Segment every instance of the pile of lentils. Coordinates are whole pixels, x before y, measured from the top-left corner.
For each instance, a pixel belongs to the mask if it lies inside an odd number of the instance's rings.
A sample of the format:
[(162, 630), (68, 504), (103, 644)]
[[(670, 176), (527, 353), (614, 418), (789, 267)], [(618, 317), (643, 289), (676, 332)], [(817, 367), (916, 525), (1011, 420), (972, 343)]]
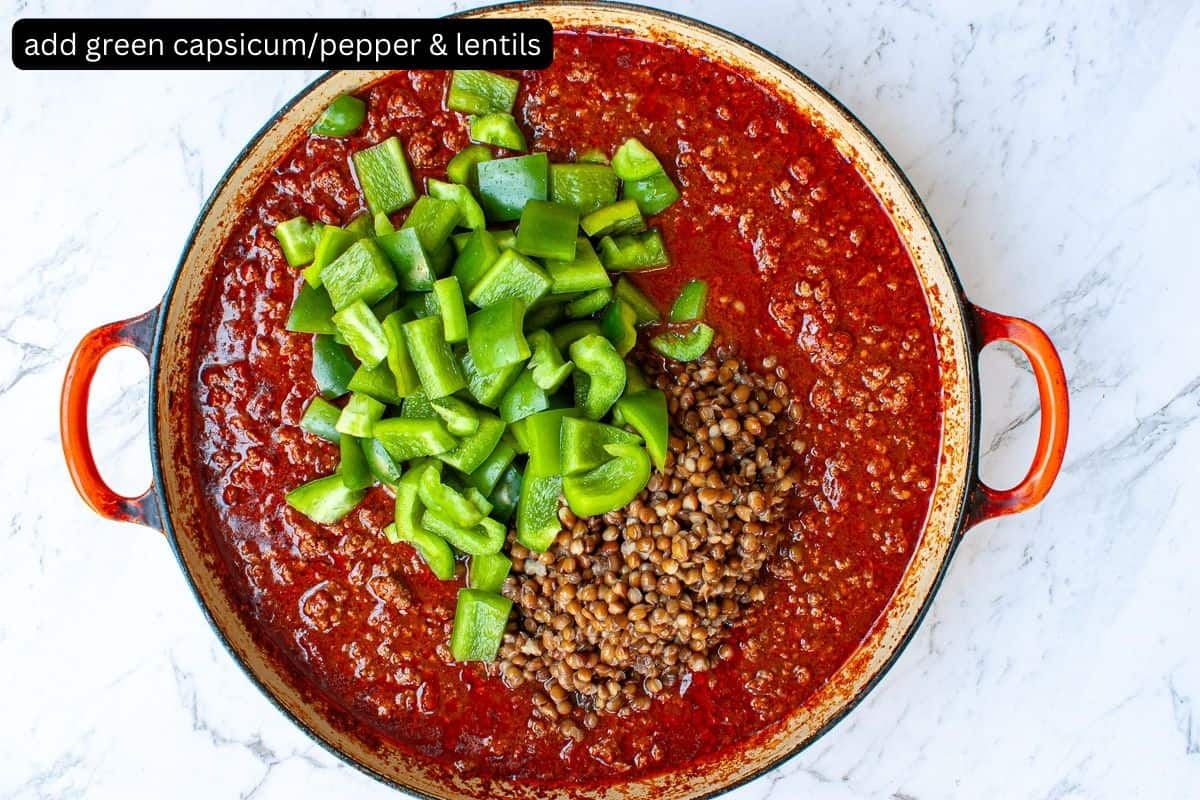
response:
[(645, 490), (626, 507), (599, 517), (578, 518), (564, 505), (558, 514), (563, 527), (551, 549), (539, 555), (511, 542), (514, 568), (503, 589), (518, 609), (500, 648), (499, 674), (510, 687), (534, 681), (543, 688), (534, 694), (535, 715), (558, 724), (562, 733), (579, 742), (604, 714), (628, 715), (648, 709), (655, 697), (734, 654), (727, 634), (746, 608), (765, 599), (759, 573), (785, 533), (785, 507), (795, 484), (790, 432), (800, 405), (790, 403), (785, 369), (768, 356), (761, 372), (751, 371), (724, 343), (695, 363), (666, 362), (650, 353), (637, 356), (649, 381), (666, 393), (671, 427), (665, 471), (654, 473)]

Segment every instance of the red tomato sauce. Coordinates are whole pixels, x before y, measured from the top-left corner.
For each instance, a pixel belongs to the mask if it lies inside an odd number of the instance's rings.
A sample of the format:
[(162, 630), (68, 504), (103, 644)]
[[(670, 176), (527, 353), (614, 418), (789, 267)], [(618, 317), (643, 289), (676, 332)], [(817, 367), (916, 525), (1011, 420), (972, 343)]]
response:
[(341, 225), (362, 209), (347, 156), (394, 133), (401, 138), (417, 178), (442, 177), (449, 157), (467, 144), (465, 119), (442, 108), (448, 72), (400, 72), (365, 90), (369, 119), (357, 135), (344, 139), (306, 138), (269, 173), (221, 252), (196, 336), (191, 431), (211, 535), (229, 566), (231, 586), (255, 624), (302, 681), (323, 691), (346, 711), (347, 724), (469, 776), (594, 785), (717, 756), (786, 716), (815, 692), (862, 640), (893, 593), (923, 527), (935, 474), (940, 432), (939, 371), (929, 314), (914, 268), (885, 210), (847, 159), (805, 117), (764, 88), (720, 63), (662, 45), (602, 35), (560, 32), (553, 67), (523, 74), (517, 112), (533, 148), (563, 161), (590, 147), (610, 153), (632, 135), (654, 150), (682, 191), (682, 200), (652, 221), (663, 233), (673, 267), (635, 279), (664, 309), (687, 278), (703, 278), (710, 283), (709, 321), (752, 362), (775, 356), (803, 412), (795, 434), (804, 472), (786, 548), (799, 548), (800, 558), (776, 558), (762, 575), (768, 598), (734, 630), (735, 657), (687, 681), (632, 719), (607, 718), (578, 745), (532, 717), (530, 685), (510, 691), (488, 667), (452, 663), (446, 646), (458, 583), (434, 580), (408, 545), (387, 543), (380, 531), (392, 518), (391, 495), (377, 486), (358, 510), (334, 526), (317, 526), (284, 506), (283, 493), (336, 468), (337, 447), (300, 431), (298, 421), (314, 393), (309, 337), (288, 333), (283, 326), (302, 279), (286, 263), (271, 233), (276, 224), (297, 214)]

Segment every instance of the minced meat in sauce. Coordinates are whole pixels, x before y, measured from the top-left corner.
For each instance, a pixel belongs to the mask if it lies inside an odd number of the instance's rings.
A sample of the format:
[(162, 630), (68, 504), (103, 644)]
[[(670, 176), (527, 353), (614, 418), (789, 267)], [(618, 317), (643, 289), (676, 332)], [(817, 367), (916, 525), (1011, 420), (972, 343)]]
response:
[(601, 783), (717, 755), (780, 719), (812, 695), (864, 638), (895, 589), (922, 528), (935, 475), (940, 429), (938, 362), (926, 303), (913, 266), (885, 211), (851, 164), (822, 132), (771, 92), (719, 63), (661, 45), (603, 35), (559, 32), (553, 67), (523, 74), (518, 110), (534, 149), (566, 161), (588, 147), (611, 151), (634, 135), (656, 152), (683, 191), (682, 199), (657, 218), (674, 266), (634, 278), (663, 308), (688, 278), (710, 282), (709, 320), (752, 369), (786, 374), (791, 414), (792, 483), (785, 534), (771, 541), (752, 604), (723, 638), (719, 657), (656, 692), (649, 712), (591, 718), (586, 734), (546, 723), (534, 704), (543, 687), (505, 684), (498, 665), (454, 664), (446, 647), (458, 583), (436, 581), (408, 545), (389, 545), (380, 531), (393, 515), (391, 495), (376, 487), (357, 511), (335, 526), (317, 526), (284, 506), (284, 492), (336, 468), (337, 447), (302, 432), (297, 423), (314, 391), (308, 337), (288, 333), (283, 326), (300, 281), (272, 239), (273, 225), (298, 214), (340, 225), (361, 209), (347, 155), (392, 134), (399, 134), (418, 177), (442, 176), (448, 157), (468, 143), (463, 117), (442, 109), (446, 72), (399, 72), (364, 91), (370, 114), (360, 134), (346, 139), (307, 138), (282, 160), (264, 183), (219, 256), (204, 318), (196, 321), (192, 433), (210, 532), (230, 566), (230, 584), (261, 631), (295, 672), (346, 708), (362, 729), (461, 773), (546, 782)]

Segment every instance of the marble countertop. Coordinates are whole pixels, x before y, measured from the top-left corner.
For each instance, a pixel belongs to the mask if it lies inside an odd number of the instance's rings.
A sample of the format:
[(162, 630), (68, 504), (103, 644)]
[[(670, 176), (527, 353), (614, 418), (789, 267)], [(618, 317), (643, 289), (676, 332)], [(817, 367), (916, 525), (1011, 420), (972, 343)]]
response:
[[(1061, 349), (1073, 393), (1073, 431), (1064, 471), (1048, 502), (1030, 513), (986, 524), (968, 533), (928, 618), (893, 670), (850, 718), (786, 766), (729, 795), (737, 800), (876, 798), (1176, 798), (1200, 796), (1199, 483), (1200, 443), (1200, 262), (1194, 245), (1200, 198), (1200, 3), (1052, 2), (821, 2), (692, 0), (667, 5), (743, 35), (790, 60), (842, 99), (890, 149), (928, 203), (973, 301), (1042, 323)], [(271, 112), (315, 76), (303, 72), (16, 73), (3, 37), (0, 143), (5, 165), (0, 217), (8, 221), (0, 272), (0, 419), (8, 420), (0, 469), (0, 798), (391, 798), (397, 795), (334, 759), (283, 718), (240, 673), (206, 624), (161, 537), (147, 530), (98, 520), (75, 496), (63, 465), (56, 421), (57, 397), (67, 357), (86, 329), (145, 310), (158, 302), (197, 211), (230, 160)], [(99, 462), (117, 488), (139, 492), (148, 481), (145, 365), (133, 352), (119, 352), (102, 365), (91, 407)], [(1012, 348), (997, 346), (983, 355), (983, 476), (997, 486), (1016, 482), (1028, 463), (1038, 425), (1036, 396), (1027, 367)], [(136, 2), (17, 2), (8, 4), (5, 28), (20, 16), (280, 14), (284, 4)], [(344, 16), (396, 13), (395, 4), (288, 3), (286, 13)], [(458, 5), (430, 0), (405, 4), (405, 15), (437, 15)]]

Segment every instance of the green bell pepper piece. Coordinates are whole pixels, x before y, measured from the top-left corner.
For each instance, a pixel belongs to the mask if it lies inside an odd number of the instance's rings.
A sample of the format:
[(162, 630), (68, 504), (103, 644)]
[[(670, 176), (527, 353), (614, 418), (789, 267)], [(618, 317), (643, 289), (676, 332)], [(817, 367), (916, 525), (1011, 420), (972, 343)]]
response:
[(426, 253), (433, 253), (445, 243), (461, 219), (461, 212), (457, 202), (440, 199), (431, 195), (422, 195), (416, 202), (400, 229), (415, 229), (421, 246)]
[(397, 311), (388, 315), (381, 324), (388, 344), (387, 363), (394, 379), (396, 394), (401, 397), (407, 397), (420, 388), (420, 378), (412, 361), (403, 329), (403, 324), (409, 320), (409, 315), (403, 311)]
[(451, 450), (438, 454), (440, 460), (466, 474), (474, 472), (496, 448), (507, 426), (501, 419), (489, 413), (480, 412), (479, 417), (479, 427), (475, 433), (459, 440), (458, 444)]
[(370, 212), (359, 214), (353, 217), (345, 226), (346, 230), (355, 234), (361, 239), (373, 236), (374, 231), (373, 216)]
[(588, 335), (570, 345), (570, 356), (576, 367), (575, 380), (575, 403), (589, 419), (598, 420), (604, 416), (625, 390), (626, 372), (624, 360), (611, 343), (602, 336)]
[(548, 157), (544, 152), (530, 155), (492, 160), (478, 163), (476, 167), (479, 198), (488, 218), (498, 222), (505, 222), (518, 220), (528, 200), (546, 200), (548, 192)]
[(479, 371), (469, 349), (462, 349), (459, 355), (460, 363), (467, 381), (469, 394), (480, 404), (489, 408), (496, 408), (505, 391), (510, 387), (524, 369), (524, 363), (519, 360), (494, 372), (486, 373)]
[(446, 429), (439, 419), (419, 419), (400, 417), (379, 420), (373, 427), (374, 438), (378, 439), (391, 457), (400, 462), (423, 456), (434, 456), (456, 447), (457, 441)]
[(426, 509), (455, 525), (469, 528), (479, 523), (486, 514), (472, 502), (456, 490), (442, 482), (440, 477), (434, 470), (424, 470), (418, 487), (419, 497)]
[(636, 320), (636, 313), (624, 300), (616, 299), (606, 307), (600, 319), (602, 333), (613, 345), (617, 352), (622, 356), (627, 355), (636, 344), (637, 339)]
[(362, 237), (357, 232), (326, 224), (322, 229), (316, 245), (313, 261), (303, 272), (306, 282), (313, 287), (321, 286), (322, 280), (321, 275), (326, 266), (332, 263)]
[(611, 286), (611, 281), (589, 240), (584, 237), (577, 237), (574, 260), (564, 261), (550, 259), (546, 261), (546, 270), (552, 279), (551, 293), (558, 295), (593, 291)]
[(341, 95), (331, 102), (310, 130), (312, 134), (328, 137), (345, 137), (354, 133), (362, 124), (366, 117), (366, 105), (364, 101), (350, 95)]
[(587, 163), (609, 165), (610, 161), (609, 157), (599, 148), (588, 148), (581, 152), (576, 157), (576, 161), (580, 163)]
[(574, 260), (580, 216), (578, 211), (571, 207), (541, 200), (530, 200), (525, 206), (521, 214), (516, 237), (516, 250), (525, 255), (570, 262)]
[(400, 306), (402, 299), (407, 303), (407, 293), (394, 291), (371, 306), (371, 311), (380, 322), (390, 314), (398, 310)]
[(338, 522), (357, 506), (365, 494), (363, 490), (352, 490), (347, 488), (340, 475), (334, 474), (302, 485), (285, 494), (285, 503), (314, 522), (321, 524), (332, 524)]
[(286, 323), (286, 330), (293, 332), (323, 334), (334, 334), (337, 330), (332, 318), (333, 314), (333, 307), (325, 290), (319, 287), (314, 287), (302, 281), (299, 293), (297, 295)]
[(318, 335), (313, 337), (312, 374), (321, 394), (330, 400), (345, 395), (349, 390), (348, 384), (357, 368), (356, 364), (348, 349), (335, 341), (332, 336)]
[(502, 438), (493, 450), (475, 470), (468, 474), (465, 480), (467, 484), (486, 496), (491, 494), (505, 472), (516, 456), (516, 450), (510, 443)]
[(440, 419), (430, 400), (423, 390), (419, 388), (405, 399), (400, 412), (400, 418), (413, 419)]
[(609, 461), (612, 457), (605, 448), (613, 444), (641, 445), (641, 437), (616, 427), (585, 419), (570, 417), (564, 417), (561, 424), (560, 439), (560, 454), (561, 473), (566, 476), (576, 475), (588, 471)]
[(620, 235), (615, 237), (605, 236), (599, 243), (601, 261), (609, 271), (626, 271), (643, 270), (669, 266), (669, 260), (658, 230), (651, 230), (639, 235)]
[(549, 169), (550, 198), (554, 202), (574, 209), (581, 215), (586, 215), (617, 201), (618, 179), (612, 168), (604, 164), (582, 163), (573, 164), (550, 164)]
[(696, 323), (687, 333), (683, 334), (672, 331), (666, 332), (653, 337), (650, 341), (651, 346), (666, 357), (676, 361), (685, 362), (697, 360), (707, 352), (712, 343), (715, 333), (713, 329), (704, 323)]
[(301, 215), (278, 224), (275, 228), (273, 234), (280, 246), (288, 264), (293, 267), (302, 267), (312, 262), (315, 252), (315, 240), (312, 223)]
[(340, 451), (340, 461), (337, 472), (348, 489), (355, 490), (360, 490), (368, 488), (374, 484), (374, 478), (369, 468), (359, 439), (352, 436), (342, 436), (339, 443)]
[(668, 318), (671, 323), (679, 323), (702, 320), (704, 317), (709, 285), (703, 280), (693, 279), (684, 285), (671, 307)]
[(502, 251), (506, 249), (515, 249), (516, 233), (511, 227), (493, 231), (492, 232), (493, 237), (498, 248)]
[(335, 427), (341, 410), (318, 395), (312, 398), (299, 423), (300, 427), (308, 433), (335, 443), (339, 443), (340, 435)]
[(361, 438), (370, 438), (374, 426), (381, 419), (385, 409), (384, 404), (366, 394), (354, 393), (340, 413), (336, 426), (337, 431), (344, 436), (350, 436)]
[(405, 154), (398, 138), (393, 136), (378, 144), (353, 154), (352, 159), (357, 177), (368, 208), (372, 214), (393, 212), (405, 207), (416, 199), (416, 193)]
[(492, 266), (476, 283), (469, 295), (470, 302), (481, 308), (487, 307), (506, 299), (514, 298), (523, 301), (527, 307), (549, 292), (551, 280), (548, 274), (537, 264), (514, 250), (504, 250)]
[(466, 402), (452, 396), (429, 401), (432, 409), (445, 423), (449, 432), (457, 437), (470, 436), (478, 431), (480, 423), (480, 411)]
[(405, 341), (422, 386), (427, 396), (432, 399), (452, 394), (466, 387), (466, 380), (444, 334), (444, 323), (438, 315), (410, 321), (403, 326)]
[(508, 556), (502, 553), (498, 553), (471, 557), (468, 570), (467, 584), (469, 588), (487, 592), (499, 592), (511, 570), (512, 562)]
[(562, 351), (567, 351), (574, 342), (589, 335), (602, 335), (601, 325), (595, 320), (576, 320), (562, 325), (554, 329), (551, 334), (557, 347)]
[(379, 236), (375, 239), (376, 244), (386, 255), (390, 263), (394, 266), (399, 288), (407, 292), (422, 291), (430, 291), (436, 277), (435, 270), (430, 258), (420, 243), (420, 236), (415, 228), (403, 228), (392, 233)]
[(612, 459), (584, 473), (563, 477), (563, 492), (568, 505), (575, 514), (582, 517), (601, 515), (623, 507), (633, 500), (647, 485), (651, 470), (651, 460), (645, 449), (639, 445), (629, 444), (609, 444), (604, 447)]
[(523, 476), (517, 508), (517, 541), (532, 551), (543, 552), (551, 546), (562, 528), (562, 524), (557, 516), (564, 479), (559, 474), (545, 475), (528, 468)]
[(604, 287), (587, 293), (569, 303), (566, 307), (567, 316), (573, 318), (587, 318), (606, 308), (612, 299), (613, 291), (611, 287)]
[(627, 376), (626, 395), (636, 393), (652, 387), (647, 380), (639, 368), (633, 362), (627, 362)]
[(595, 237), (622, 234), (630, 234), (645, 231), (645, 222), (636, 202), (631, 199), (618, 201), (588, 214), (581, 219), (580, 225), (588, 236)]
[(551, 335), (544, 330), (537, 330), (526, 337), (533, 353), (528, 363), (533, 382), (543, 391), (552, 392), (561, 387), (573, 370), (573, 364), (564, 360)]
[(456, 524), (439, 513), (427, 508), (420, 519), (422, 527), (441, 537), (459, 551), (469, 555), (485, 555), (499, 552), (503, 546), (507, 532), (504, 525), (488, 517), (483, 517), (480, 522), (472, 526), (462, 526)]
[(381, 212), (374, 215), (374, 235), (377, 237), (386, 235), (395, 232), (396, 229), (388, 214)]
[(405, 542), (410, 544), (437, 578), (450, 581), (454, 577), (455, 563), (453, 551), (444, 540), (424, 529), (420, 524), (424, 509), (419, 498), (420, 481), (427, 470), (438, 471), (441, 465), (418, 461), (401, 479), (396, 487), (395, 522), (384, 530), (386, 536), (392, 543)]
[(464, 185), (475, 183), (477, 165), (483, 162), (492, 160), (493, 156), (489, 148), (483, 145), (471, 144), (451, 158), (447, 166), (447, 175), (453, 183)]
[(491, 145), (522, 153), (528, 149), (525, 137), (512, 114), (505, 112), (494, 112), (477, 116), (471, 118), (469, 124), (469, 136), (472, 142)]
[(678, 189), (665, 172), (661, 171), (642, 179), (624, 182), (622, 196), (626, 199), (633, 199), (642, 213), (648, 216), (660, 213), (675, 203), (681, 197)]
[(537, 386), (531, 370), (526, 370), (521, 373), (513, 384), (505, 393), (501, 399), (498, 410), (501, 417), (505, 422), (512, 423), (535, 413), (552, 407), (551, 393)]
[(494, 661), (503, 638), (512, 606), (512, 601), (498, 594), (464, 587), (459, 593), (451, 635), (450, 648), (452, 657), (458, 662), (479, 661), (487, 662)]
[(333, 315), (333, 319), (338, 331), (359, 361), (368, 368), (376, 366), (386, 358), (388, 353), (388, 343), (381, 324), (367, 304), (360, 299), (346, 306)]
[(401, 468), (377, 439), (372, 438), (359, 440), (368, 469), (376, 480), (395, 489), (402, 477), (402, 472)]
[(465, 341), (468, 334), (467, 317), (461, 289), (457, 278), (452, 276), (435, 281), (432, 293), (426, 295), (426, 310), (429, 316), (441, 316), (446, 341), (453, 344)]
[(642, 325), (661, 321), (661, 314), (652, 301), (626, 276), (622, 276), (617, 282), (614, 292), (615, 297), (620, 298), (634, 310), (636, 317), (636, 325)]
[(527, 332), (556, 325), (564, 319), (567, 302), (577, 296), (573, 295), (565, 295), (555, 296), (551, 295), (543, 298), (529, 311), (524, 320), (524, 327)]
[(482, 208), (467, 186), (453, 183), (448, 183), (431, 178), (427, 180), (428, 195), (443, 201), (453, 202), (459, 210), (459, 221), (462, 226), (474, 230), (481, 229), (486, 226), (485, 216)]
[(515, 464), (511, 464), (501, 476), (499, 481), (489, 496), (489, 500), (493, 505), (492, 517), (506, 525), (511, 521), (516, 511), (521, 492), (523, 473)]
[(321, 282), (328, 292), (334, 309), (339, 311), (359, 299), (369, 305), (382, 299), (397, 288), (397, 278), (388, 258), (374, 240), (358, 240), (321, 272)]
[(359, 392), (370, 396), (386, 404), (399, 405), (403, 398), (398, 392), (394, 376), (386, 362), (373, 367), (368, 367), (364, 364), (359, 366), (349, 382), (348, 387), (352, 392)]
[(486, 516), (490, 516), (493, 506), (486, 496), (477, 489), (471, 486), (467, 486), (462, 492), (465, 497), (469, 500)]
[(449, 110), (470, 114), (484, 114), (492, 112), (511, 112), (514, 105), (519, 87), (519, 81), (484, 70), (453, 70), (447, 96), (447, 106)]
[(612, 167), (617, 176), (623, 181), (634, 181), (646, 178), (664, 170), (656, 155), (635, 138), (629, 138), (621, 145), (614, 154), (612, 161)]
[(479, 229), (468, 235), (453, 266), (453, 274), (458, 280), (463, 291), (468, 294), (473, 290), (479, 281), (496, 262), (500, 254), (492, 233), (484, 229)]
[(534, 474), (547, 475), (563, 474), (562, 461), (562, 431), (566, 419), (577, 419), (580, 413), (578, 409), (568, 407), (545, 410), (529, 416), (513, 425), (514, 436), (529, 455), (528, 467)]
[(523, 331), (523, 323), (526, 305), (519, 299), (508, 299), (486, 306), (468, 317), (468, 341), (469, 351), (476, 366), (482, 373), (495, 373), (506, 367), (529, 358), (531, 352)]

